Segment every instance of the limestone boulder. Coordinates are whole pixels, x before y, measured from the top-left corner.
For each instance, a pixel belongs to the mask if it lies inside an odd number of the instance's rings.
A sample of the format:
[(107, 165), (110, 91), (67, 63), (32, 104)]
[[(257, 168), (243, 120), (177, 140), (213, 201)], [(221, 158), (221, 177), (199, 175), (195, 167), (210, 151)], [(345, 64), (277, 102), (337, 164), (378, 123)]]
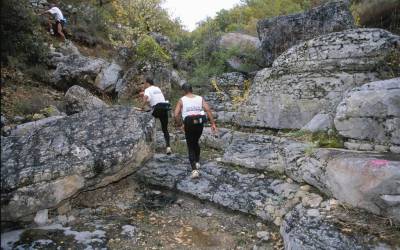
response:
[(53, 117), (49, 117), (35, 121), (29, 122), (18, 125), (11, 131), (10, 136), (21, 136), (25, 134), (34, 133), (35, 133), (36, 130), (44, 126), (45, 125), (49, 125), (62, 118), (66, 116), (51, 116)]
[(117, 82), (122, 74), (122, 68), (117, 63), (113, 62), (111, 63), (101, 58), (94, 58), (85, 56), (81, 54), (76, 46), (71, 42), (70, 42), (57, 49), (57, 51), (50, 52), (50, 66), (56, 68), (52, 74), (51, 82), (57, 89), (66, 90), (72, 86), (75, 85), (85, 86), (86, 88), (109, 93), (115, 91)]
[(67, 114), (72, 114), (80, 112), (87, 110), (108, 107), (108, 105), (100, 99), (97, 97), (93, 95), (87, 90), (82, 87), (75, 85), (68, 89), (68, 90), (65, 95), (65, 101)]
[(393, 155), (374, 153), (358, 152), (336, 149), (313, 149), (310, 154), (299, 157), (293, 164), (286, 165), (285, 173), (297, 181), (308, 183), (316, 187), (322, 192), (329, 196), (333, 197), (354, 207), (362, 208), (376, 214), (391, 218), (395, 221), (399, 221), (400, 208), (399, 195), (400, 169), (400, 157)]
[(302, 129), (302, 130), (311, 131), (309, 132), (327, 131), (333, 127), (333, 119), (332, 115), (328, 114), (316, 114)]
[(102, 71), (105, 68), (107, 68), (108, 64), (105, 60), (98, 58), (91, 58), (84, 56), (79, 53), (74, 53), (72, 54), (59, 54), (55, 59), (53, 56), (52, 60), (56, 67), (51, 80), (55, 87), (62, 90), (66, 90), (73, 85), (78, 84), (83, 86), (95, 88), (94, 84), (97, 77)]
[(277, 58), (271, 68), (267, 68), (258, 72), (251, 85), (250, 94), (245, 104), (241, 106), (237, 120), (238, 125), (253, 127), (263, 127), (281, 129), (299, 129), (307, 125), (317, 114), (335, 115), (337, 106), (349, 90), (367, 83), (381, 79), (385, 77), (385, 65), (391, 63), (389, 58), (394, 53), (399, 52), (400, 37), (380, 29), (354, 29), (321, 36), (294, 46)]
[(109, 93), (115, 91), (117, 82), (120, 78), (122, 73), (122, 68), (117, 63), (113, 62), (104, 68), (96, 78), (95, 81), (95, 86), (101, 90), (102, 91)]
[(264, 66), (264, 62), (261, 53), (261, 46), (260, 42), (258, 38), (246, 34), (236, 33), (228, 33), (221, 36), (219, 43), (220, 48), (224, 50), (231, 51), (232, 56), (226, 60), (230, 67), (237, 71), (244, 72), (250, 72), (255, 71), (260, 69)]
[(55, 208), (63, 202), (82, 191), (98, 188), (121, 179), (132, 173), (146, 160), (151, 157), (153, 150), (154, 121), (151, 115), (139, 112), (127, 107), (113, 107), (87, 111), (63, 118), (57, 120), (48, 125), (44, 125), (33, 133), (19, 136), (2, 138), (1, 143), (1, 215), (3, 221), (31, 221), (38, 211)]
[(338, 106), (335, 121), (335, 127), (341, 135), (348, 138), (366, 142), (373, 144), (395, 146), (400, 146), (400, 77), (388, 80), (368, 83), (358, 88), (352, 89), (344, 99)]
[(217, 77), (212, 78), (211, 81), (214, 90), (204, 97), (211, 107), (215, 114), (217, 121), (223, 123), (232, 123), (236, 114), (237, 110), (237, 106), (244, 97), (246, 91), (249, 87), (250, 81), (247, 76), (242, 73), (238, 72), (228, 72), (230, 73), (225, 73)]
[(328, 3), (303, 13), (295, 14), (284, 16), (279, 16), (274, 18), (262, 20), (258, 22), (257, 27), (258, 34), (261, 44), (263, 55), (267, 65), (271, 65), (275, 59), (282, 53), (291, 47), (301, 42), (324, 34), (341, 31), (353, 28), (355, 27), (353, 18), (349, 8), (349, 2), (344, 0), (337, 1), (331, 1)]

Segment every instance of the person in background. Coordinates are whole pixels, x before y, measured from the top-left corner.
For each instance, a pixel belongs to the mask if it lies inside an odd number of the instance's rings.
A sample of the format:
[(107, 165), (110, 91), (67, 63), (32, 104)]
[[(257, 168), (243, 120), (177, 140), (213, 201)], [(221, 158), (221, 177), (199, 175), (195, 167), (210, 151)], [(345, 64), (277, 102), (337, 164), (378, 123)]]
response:
[[(163, 133), (166, 145), (166, 152), (168, 155), (172, 153), (170, 145), (170, 136), (168, 130), (168, 113), (170, 109), (170, 104), (166, 101), (164, 96), (160, 88), (155, 86), (153, 81), (151, 78), (147, 78), (142, 84), (144, 85), (144, 89), (143, 96), (144, 104), (149, 104), (152, 108), (152, 115), (160, 120)], [(141, 108), (144, 109), (144, 106)]]
[(192, 170), (191, 178), (199, 178), (200, 158), (200, 149), (199, 140), (202, 134), (204, 125), (207, 119), (206, 113), (211, 124), (211, 128), (213, 133), (217, 133), (217, 128), (210, 108), (206, 101), (200, 96), (192, 94), (192, 87), (189, 83), (182, 84), (182, 90), (184, 91), (184, 95), (179, 101), (174, 112), (176, 125), (181, 125), (183, 120), (183, 128), (185, 135), (187, 144), (188, 152), (189, 159)]
[[(54, 24), (56, 32), (62, 39), (64, 41), (66, 40), (65, 35), (63, 31), (66, 20), (63, 14), (59, 8), (54, 5), (56, 4), (50, 4), (50, 9), (43, 12), (39, 15), (44, 15), (46, 14), (54, 17), (55, 21), (55, 24)], [(49, 26), (49, 30), (52, 35), (54, 34), (53, 25), (49, 16), (48, 24)]]

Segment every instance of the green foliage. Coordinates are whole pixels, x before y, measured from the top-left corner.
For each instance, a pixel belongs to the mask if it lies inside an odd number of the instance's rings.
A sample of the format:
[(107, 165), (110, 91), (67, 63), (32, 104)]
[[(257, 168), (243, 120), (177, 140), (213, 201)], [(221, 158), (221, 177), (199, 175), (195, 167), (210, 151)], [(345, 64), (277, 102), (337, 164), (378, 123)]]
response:
[(165, 63), (170, 62), (171, 58), (167, 51), (164, 50), (152, 37), (148, 35), (144, 35), (144, 36), (140, 38), (137, 45), (135, 49), (136, 54), (136, 58), (139, 62), (148, 62), (152, 64), (159, 63)]
[(44, 45), (44, 40), (40, 34), (38, 17), (34, 13), (30, 7), (28, 0), (22, 0), (18, 1), (10, 0), (2, 0), (1, 13), (1, 20), (0, 27), (2, 38), (3, 36), (1, 47), (1, 64), (9, 64), (10, 62), (14, 62), (14, 64), (37, 64), (45, 61), (47, 56), (47, 49)]
[(111, 12), (110, 21), (113, 23), (118, 24), (119, 28), (113, 30), (109, 37), (115, 46), (130, 46), (132, 41), (152, 32), (157, 32), (168, 36), (171, 38), (176, 38), (181, 34), (182, 28), (179, 19), (171, 19), (167, 11), (162, 8), (162, 0), (121, 0), (117, 1), (115, 0), (111, 2), (110, 14)]
[(400, 34), (400, 1), (396, 0), (353, 0), (351, 8), (353, 15), (357, 24), (362, 27), (366, 27), (381, 28), (386, 29), (394, 33)]
[(33, 94), (27, 98), (24, 98), (15, 104), (14, 108), (13, 113), (20, 115), (26, 115), (38, 113), (49, 105), (49, 100), (43, 97), (43, 95), (35, 93), (31, 93)]
[(344, 142), (342, 137), (335, 131), (329, 133), (325, 132), (317, 132), (313, 133), (308, 131), (302, 130), (295, 130), (297, 131), (293, 131), (286, 134), (287, 137), (292, 138), (303, 141), (311, 142), (313, 143), (315, 147), (330, 148), (343, 148), (343, 146)]
[(238, 48), (233, 48), (223, 51), (219, 50), (219, 39), (223, 33), (232, 32), (239, 32), (253, 35), (257, 35), (256, 26), (259, 19), (261, 19), (303, 11), (320, 3), (325, 0), (243, 0), (240, 4), (229, 10), (222, 10), (218, 12), (215, 18), (208, 18), (201, 22), (199, 26), (188, 36), (184, 37), (178, 41), (178, 50), (182, 52), (181, 60), (188, 62), (191, 67), (189, 82), (195, 85), (201, 85), (209, 82), (209, 78), (229, 70), (229, 66), (225, 65), (226, 59), (235, 56), (246, 59), (243, 65), (243, 71), (249, 70), (252, 65), (257, 64), (261, 56), (250, 49), (246, 52), (245, 48), (240, 48), (241, 54), (238, 53)]

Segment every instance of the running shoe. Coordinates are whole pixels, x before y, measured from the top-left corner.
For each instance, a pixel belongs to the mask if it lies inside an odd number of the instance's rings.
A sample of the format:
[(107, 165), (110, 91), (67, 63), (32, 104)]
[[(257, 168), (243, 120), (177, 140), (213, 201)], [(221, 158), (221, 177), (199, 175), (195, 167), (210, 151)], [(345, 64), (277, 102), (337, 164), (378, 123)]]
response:
[(169, 155), (173, 152), (172, 151), (170, 147), (167, 147), (166, 150), (166, 154)]
[(197, 170), (193, 170), (191, 176), (192, 179), (198, 178), (199, 176), (199, 171)]

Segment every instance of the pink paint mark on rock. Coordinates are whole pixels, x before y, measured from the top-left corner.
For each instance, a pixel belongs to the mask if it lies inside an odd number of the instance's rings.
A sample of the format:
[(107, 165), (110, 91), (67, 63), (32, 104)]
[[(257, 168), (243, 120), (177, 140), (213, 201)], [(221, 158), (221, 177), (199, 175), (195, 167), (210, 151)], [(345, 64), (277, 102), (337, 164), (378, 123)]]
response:
[(374, 160), (370, 160), (369, 162), (372, 166), (373, 167), (386, 167), (388, 165), (389, 161), (385, 160), (376, 159)]

